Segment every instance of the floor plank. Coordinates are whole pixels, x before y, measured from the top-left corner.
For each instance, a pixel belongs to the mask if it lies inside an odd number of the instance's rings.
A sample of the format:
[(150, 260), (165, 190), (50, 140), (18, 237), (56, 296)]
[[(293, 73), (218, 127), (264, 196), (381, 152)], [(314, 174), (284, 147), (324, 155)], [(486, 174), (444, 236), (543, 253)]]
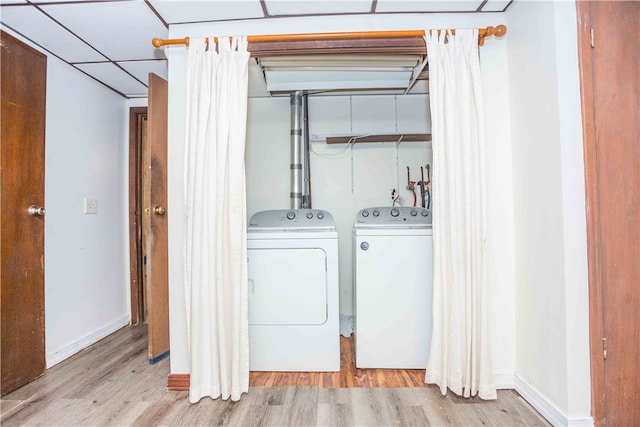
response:
[(309, 386), (342, 388), (359, 387), (425, 387), (424, 379), (425, 375), (425, 369), (400, 370), (394, 369), (358, 369), (355, 365), (353, 338), (340, 336), (341, 352), (341, 372), (326, 372), (322, 373), (312, 372), (308, 373), (290, 372), (264, 372), (254, 371), (250, 372), (250, 387), (267, 387), (276, 386), (280, 387), (291, 386)]
[[(70, 425), (79, 426), (201, 426), (209, 425), (230, 426), (310, 426), (323, 425), (342, 426), (363, 425), (380, 426), (399, 425), (406, 426), (479, 425), (534, 426), (549, 425), (514, 391), (501, 390), (496, 401), (483, 401), (479, 398), (463, 399), (449, 393), (443, 397), (438, 388), (423, 385), (397, 388), (387, 384), (412, 384), (415, 380), (410, 372), (374, 372), (384, 370), (357, 370), (352, 366), (349, 371), (329, 376), (325, 373), (299, 373), (290, 377), (296, 384), (288, 384), (289, 379), (276, 373), (262, 373), (258, 377), (269, 386), (253, 387), (237, 402), (204, 398), (194, 405), (188, 401), (188, 391), (166, 391), (166, 379), (169, 372), (168, 358), (150, 366), (146, 356), (146, 327), (134, 326), (123, 329), (47, 371), (44, 376), (0, 399), (0, 423), (4, 426)], [(361, 387), (365, 385), (387, 385), (383, 387)], [(347, 353), (343, 359), (354, 359)]]

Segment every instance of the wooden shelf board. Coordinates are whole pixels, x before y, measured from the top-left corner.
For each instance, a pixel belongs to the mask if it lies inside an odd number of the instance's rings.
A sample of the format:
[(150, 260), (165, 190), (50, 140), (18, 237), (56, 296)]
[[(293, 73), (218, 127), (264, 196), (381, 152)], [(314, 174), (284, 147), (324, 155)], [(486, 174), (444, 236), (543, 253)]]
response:
[(371, 135), (359, 137), (355, 136), (326, 137), (326, 144), (343, 144), (348, 143), (351, 139), (356, 138), (352, 141), (355, 143), (374, 142), (396, 142), (402, 137), (402, 142), (418, 142), (425, 141), (423, 142), (431, 141), (431, 134), (381, 134), (377, 135)]

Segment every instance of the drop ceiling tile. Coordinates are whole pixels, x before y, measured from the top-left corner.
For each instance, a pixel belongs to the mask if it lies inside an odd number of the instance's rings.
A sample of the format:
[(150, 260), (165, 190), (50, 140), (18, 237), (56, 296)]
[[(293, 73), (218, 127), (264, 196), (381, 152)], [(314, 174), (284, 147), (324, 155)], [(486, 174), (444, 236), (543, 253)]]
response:
[(140, 59), (160, 59), (164, 58), (163, 50), (154, 48), (150, 41), (155, 37), (167, 38), (168, 30), (159, 19), (145, 3), (140, 1), (126, 1), (102, 2), (51, 4), (41, 6), (44, 11), (112, 60), (117, 61)]
[(413, 0), (377, 0), (376, 12), (463, 12), (475, 12), (482, 3), (482, 0), (464, 0), (454, 1), (432, 0), (423, 0), (419, 1)]
[(0, 21), (15, 31), (68, 62), (79, 62), (104, 61), (105, 58), (85, 43), (63, 28), (59, 26), (53, 21), (34, 7), (30, 6), (3, 7)]
[(343, 1), (331, 0), (327, 1), (311, 0), (304, 1), (282, 0), (265, 0), (267, 10), (270, 15), (304, 15), (327, 14), (362, 13), (370, 12), (372, 4), (370, 0)]
[(101, 63), (76, 64), (75, 66), (115, 90), (127, 96), (146, 96), (147, 92), (147, 87), (135, 79), (112, 63), (105, 62)]
[(214, 21), (237, 19), (264, 18), (264, 14), (259, 0), (240, 0), (190, 1), (167, 1), (153, 0), (150, 3), (168, 24)]
[(154, 61), (140, 61), (118, 62), (118, 64), (141, 81), (144, 82), (148, 82), (148, 74), (153, 73), (167, 80), (168, 78), (167, 60), (156, 60)]
[(511, 1), (512, 0), (488, 0), (482, 8), (483, 13), (484, 12), (500, 12), (504, 11)]

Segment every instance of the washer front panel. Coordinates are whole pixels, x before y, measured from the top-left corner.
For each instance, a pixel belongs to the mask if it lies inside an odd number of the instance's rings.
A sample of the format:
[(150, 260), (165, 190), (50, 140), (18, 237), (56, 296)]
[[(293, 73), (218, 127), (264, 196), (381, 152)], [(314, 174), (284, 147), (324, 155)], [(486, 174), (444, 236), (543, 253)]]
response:
[(426, 209), (418, 207), (401, 207), (376, 207), (361, 209), (357, 214), (354, 223), (354, 228), (424, 228), (431, 227), (432, 221), (432, 215), (430, 211)]
[(419, 232), (413, 235), (393, 236), (391, 230), (387, 230), (389, 234), (365, 235), (354, 234), (355, 322), (356, 368), (405, 369), (424, 369), (428, 358), (432, 321), (431, 313), (432, 297), (432, 237)]

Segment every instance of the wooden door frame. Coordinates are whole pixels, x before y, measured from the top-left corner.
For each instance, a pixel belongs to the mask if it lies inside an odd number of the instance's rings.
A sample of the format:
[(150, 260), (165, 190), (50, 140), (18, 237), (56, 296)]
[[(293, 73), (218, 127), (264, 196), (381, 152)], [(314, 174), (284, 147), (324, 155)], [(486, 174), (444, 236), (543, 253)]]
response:
[(597, 159), (594, 102), (593, 60), (592, 56), (591, 35), (590, 1), (584, 1), (576, 0), (576, 8), (578, 24), (578, 50), (583, 129), (583, 139), (587, 224), (588, 279), (589, 283), (589, 315), (590, 345), (591, 387), (592, 416), (596, 425), (604, 425), (605, 405), (605, 368), (603, 354), (603, 339), (604, 335), (603, 322), (602, 280), (599, 261), (601, 240), (599, 227), (600, 221)]
[(142, 135), (141, 118), (147, 116), (147, 107), (131, 107), (129, 117), (129, 236), (130, 258), (130, 279), (131, 323), (136, 324), (143, 322), (144, 318), (143, 266), (141, 261), (143, 252), (141, 231), (142, 223), (142, 148)]

